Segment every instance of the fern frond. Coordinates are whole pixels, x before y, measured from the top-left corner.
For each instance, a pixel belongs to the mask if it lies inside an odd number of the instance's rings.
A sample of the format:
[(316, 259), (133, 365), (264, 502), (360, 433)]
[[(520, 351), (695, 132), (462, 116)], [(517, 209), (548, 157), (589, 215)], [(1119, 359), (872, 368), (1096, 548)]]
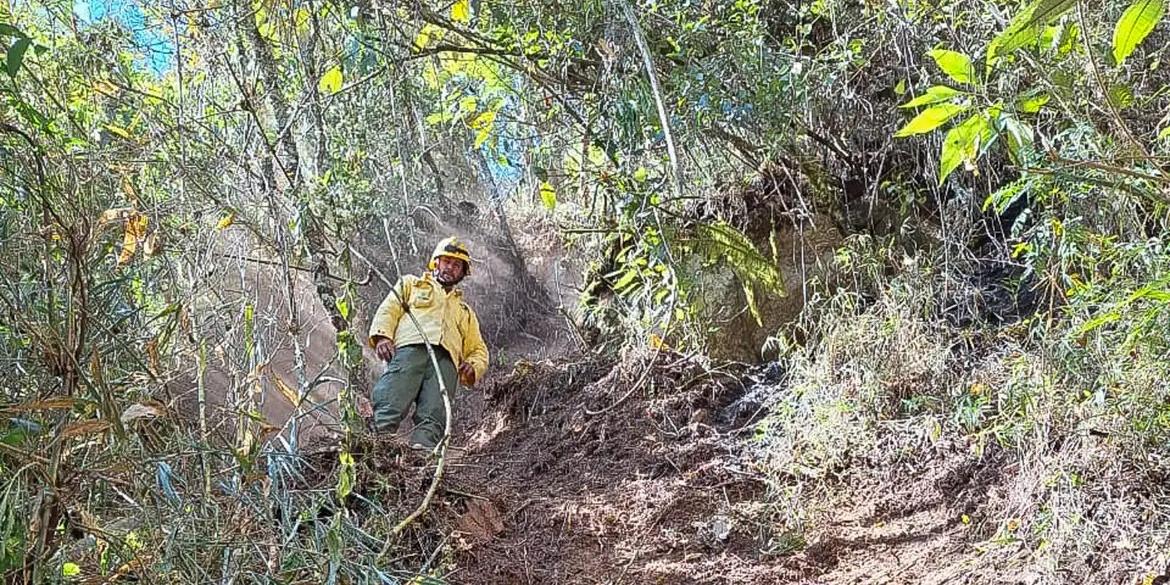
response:
[(783, 275), (774, 261), (761, 253), (747, 236), (733, 226), (725, 222), (719, 222), (712, 224), (701, 224), (698, 228), (700, 239), (700, 249), (713, 259), (725, 261), (745, 284), (782, 297), (786, 296)]

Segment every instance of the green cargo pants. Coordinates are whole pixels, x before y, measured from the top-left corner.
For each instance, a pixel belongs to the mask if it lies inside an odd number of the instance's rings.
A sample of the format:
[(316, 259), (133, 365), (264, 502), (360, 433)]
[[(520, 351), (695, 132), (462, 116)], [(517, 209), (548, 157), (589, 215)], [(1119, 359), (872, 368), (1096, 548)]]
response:
[[(394, 433), (411, 404), (416, 404), (413, 418), (414, 428), (410, 440), (411, 444), (421, 444), (427, 448), (434, 448), (444, 435), (446, 418), (439, 381), (424, 344), (399, 347), (374, 387), (372, 393), (373, 419), (375, 431)], [(433, 345), (443, 382), (450, 393), (455, 391), (457, 381), (456, 368), (448, 353), (439, 346)]]

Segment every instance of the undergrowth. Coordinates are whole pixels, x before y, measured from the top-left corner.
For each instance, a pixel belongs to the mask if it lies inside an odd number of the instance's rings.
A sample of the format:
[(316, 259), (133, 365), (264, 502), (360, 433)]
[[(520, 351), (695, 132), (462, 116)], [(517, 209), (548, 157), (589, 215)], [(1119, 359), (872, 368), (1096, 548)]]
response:
[[(971, 522), (969, 537), (984, 566), (1040, 576), (1039, 582), (1126, 582), (1162, 574), (1170, 525), (1166, 484), (1170, 447), (1166, 435), (1170, 412), (1166, 383), (1168, 366), (1166, 270), (1170, 264), (1158, 241), (1117, 251), (1113, 273), (1103, 282), (1083, 285), (1055, 310), (1004, 323), (950, 324), (944, 313), (961, 295), (953, 269), (907, 257), (896, 275), (828, 292), (805, 312), (813, 326), (811, 339), (803, 345), (792, 344), (780, 361), (786, 371), (782, 382), (767, 390), (769, 414), (758, 426), (749, 448), (768, 474), (775, 494), (842, 493), (871, 482), (912, 480), (928, 468), (958, 457), (995, 467), (995, 483), (978, 515), (955, 523)], [(890, 250), (861, 240), (840, 253), (837, 260), (886, 254)], [(781, 502), (800, 507), (800, 499), (781, 495)], [(812, 510), (788, 514), (806, 520)]]

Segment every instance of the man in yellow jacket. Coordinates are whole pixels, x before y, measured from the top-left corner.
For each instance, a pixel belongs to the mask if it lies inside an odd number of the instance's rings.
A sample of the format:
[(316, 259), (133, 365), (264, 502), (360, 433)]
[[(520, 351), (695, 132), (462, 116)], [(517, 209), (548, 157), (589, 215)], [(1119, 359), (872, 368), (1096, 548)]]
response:
[[(431, 257), (427, 272), (421, 276), (404, 275), (379, 307), (372, 321), (368, 342), (379, 358), (388, 362), (387, 368), (372, 390), (373, 422), (376, 432), (393, 434), (412, 403), (415, 403), (414, 428), (410, 440), (411, 449), (433, 450), (444, 435), (446, 419), (439, 379), (449, 391), (455, 390), (456, 378), (469, 387), (483, 378), (488, 366), (488, 352), (482, 337), (477, 316), (455, 287), (470, 271), (470, 251), (460, 240), (450, 237), (439, 242)], [(437, 376), (426, 348), (427, 343), (432, 344), (439, 366)]]

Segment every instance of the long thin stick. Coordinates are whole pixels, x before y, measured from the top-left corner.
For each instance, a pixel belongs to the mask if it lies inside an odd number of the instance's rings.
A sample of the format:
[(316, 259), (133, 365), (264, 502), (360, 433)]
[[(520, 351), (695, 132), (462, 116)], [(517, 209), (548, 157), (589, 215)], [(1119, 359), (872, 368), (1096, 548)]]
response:
[[(405, 312), (422, 337), (435, 373), (443, 400), (445, 412), (445, 420), (444, 435), (436, 447), (438, 460), (435, 473), (422, 502), (404, 519), (395, 525), (378, 556), (381, 560), (388, 554), (393, 537), (397, 537), (411, 524), (426, 512), (442, 480), (446, 462), (446, 453), (450, 440), (452, 421), (452, 410), (449, 392), (443, 380), (433, 345), (426, 336), (421, 325), (408, 308)], [(371, 269), (383, 282), (388, 284), (392, 293), (403, 306), (407, 305), (394, 284), (367, 258), (359, 253), (355, 255), (369, 265)], [(388, 226), (384, 225), (387, 237), (387, 243), (393, 247), (390, 241)], [(397, 268), (397, 257), (395, 253), (395, 263)]]
[(681, 196), (681, 178), (678, 160), (670, 127), (669, 120), (662, 97), (660, 88), (654, 68), (652, 57), (637, 20), (630, 5), (627, 0), (615, 0), (620, 7), (631, 29), (643, 60), (662, 127), (672, 169), (672, 190), (675, 197)]

